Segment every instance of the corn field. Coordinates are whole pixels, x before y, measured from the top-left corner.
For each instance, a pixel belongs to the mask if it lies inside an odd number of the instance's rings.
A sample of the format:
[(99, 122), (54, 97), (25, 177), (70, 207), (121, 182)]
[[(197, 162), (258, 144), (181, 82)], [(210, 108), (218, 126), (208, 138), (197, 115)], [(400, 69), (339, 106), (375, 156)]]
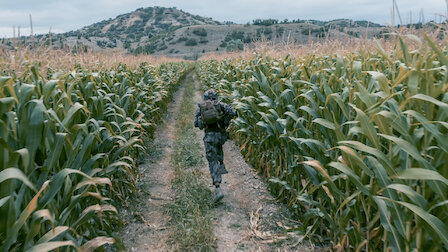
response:
[[(232, 103), (240, 115), (231, 125), (231, 134), (241, 146), (241, 151), (248, 162), (269, 179), (272, 191), (281, 199), (288, 203), (301, 223), (300, 230), (304, 239), (309, 239), (317, 243), (330, 244), (335, 251), (369, 251), (439, 251), (448, 249), (448, 62), (447, 51), (434, 43), (427, 37), (421, 40), (413, 36), (398, 37), (395, 49), (387, 53), (380, 47), (374, 52), (363, 51), (342, 56), (334, 55), (319, 57), (312, 55), (299, 58), (288, 57), (280, 59), (258, 56), (251, 60), (206, 61), (198, 63), (197, 69), (204, 89), (216, 88), (225, 102)], [(406, 48), (407, 39), (420, 44), (419, 49), (411, 51)]]
[(108, 71), (93, 72), (77, 68), (70, 73), (64, 74), (48, 71), (47, 76), (42, 76), (39, 64), (26, 66), (26, 70), (19, 76), (13, 72), (8, 76), (0, 76), (0, 251), (46, 251), (55, 249), (87, 251), (116, 242), (112, 234), (121, 223), (116, 210), (136, 189), (135, 184), (138, 174), (137, 164), (144, 146), (143, 141), (151, 136), (155, 128), (155, 124), (166, 107), (174, 90), (191, 67), (186, 63), (166, 63), (156, 67), (144, 64), (134, 70), (122, 65)]

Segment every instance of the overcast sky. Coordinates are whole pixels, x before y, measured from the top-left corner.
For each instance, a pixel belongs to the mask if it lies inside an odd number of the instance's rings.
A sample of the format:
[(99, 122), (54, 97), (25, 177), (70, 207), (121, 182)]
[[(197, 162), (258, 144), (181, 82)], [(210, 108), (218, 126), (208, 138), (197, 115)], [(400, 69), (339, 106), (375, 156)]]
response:
[[(367, 20), (384, 25), (391, 24), (391, 14), (392, 0), (346, 0), (342, 1), (328, 0), (220, 0), (121, 0), (68, 0), (64, 1), (50, 0), (0, 0), (0, 38), (13, 36), (13, 26), (20, 26), (21, 35), (30, 35), (29, 14), (32, 14), (34, 33), (48, 33), (51, 26), (52, 32), (65, 32), (79, 29), (85, 26), (129, 12), (141, 7), (161, 6), (166, 7), (175, 7), (190, 13), (213, 18), (219, 21), (231, 21), (244, 24), (257, 18), (272, 18), (281, 20), (286, 19), (303, 19), (330, 20), (340, 18), (346, 18), (356, 20)], [(435, 15), (446, 14), (446, 5), (445, 0), (396, 0), (404, 23), (409, 23), (411, 15), (414, 22), (419, 20), (420, 9), (423, 9), (425, 21), (434, 20), (439, 21), (440, 17)]]

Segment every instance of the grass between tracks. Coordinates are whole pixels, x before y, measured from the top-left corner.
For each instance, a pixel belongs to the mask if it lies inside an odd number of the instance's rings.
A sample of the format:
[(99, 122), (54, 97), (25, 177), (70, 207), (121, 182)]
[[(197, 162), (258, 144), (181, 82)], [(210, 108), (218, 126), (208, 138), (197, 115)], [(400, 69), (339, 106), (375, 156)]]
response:
[(212, 192), (207, 186), (200, 168), (203, 164), (202, 153), (203, 153), (195, 133), (193, 126), (195, 107), (193, 102), (194, 90), (194, 82), (191, 75), (186, 79), (185, 93), (176, 118), (176, 142), (172, 156), (172, 162), (174, 169), (174, 177), (172, 181), (172, 188), (175, 198), (168, 208), (171, 219), (170, 223), (171, 229), (170, 239), (173, 243), (176, 250), (187, 251), (212, 251), (216, 249), (216, 244), (209, 210), (213, 203)]

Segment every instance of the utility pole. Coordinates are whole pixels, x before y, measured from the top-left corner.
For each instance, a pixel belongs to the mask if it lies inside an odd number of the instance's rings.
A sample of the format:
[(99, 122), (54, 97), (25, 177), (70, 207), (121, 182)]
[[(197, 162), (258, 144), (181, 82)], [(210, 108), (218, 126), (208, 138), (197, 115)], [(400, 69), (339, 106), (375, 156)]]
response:
[(16, 28), (14, 24), (13, 26), (13, 47), (17, 46), (16, 45)]
[(395, 26), (395, 9), (394, 0), (393, 0), (391, 14), (391, 23), (392, 27)]
[(32, 43), (33, 47), (34, 45), (34, 41), (33, 30), (33, 26), (31, 13), (29, 14), (30, 26), (30, 36)]
[(394, 9), (396, 9), (396, 12), (399, 18), (400, 24), (401, 25), (403, 25), (403, 22), (399, 11), (398, 6), (396, 2), (396, 0), (393, 0)]
[(52, 46), (52, 42), (51, 31), (52, 27), (50, 25), (49, 34), (49, 47), (51, 50)]
[(421, 8), (419, 17), (419, 21), (422, 25), (423, 24), (425, 23), (424, 16), (423, 8)]
[(448, 19), (448, 0), (445, 0), (447, 8), (446, 12), (446, 16), (445, 17), (447, 21)]

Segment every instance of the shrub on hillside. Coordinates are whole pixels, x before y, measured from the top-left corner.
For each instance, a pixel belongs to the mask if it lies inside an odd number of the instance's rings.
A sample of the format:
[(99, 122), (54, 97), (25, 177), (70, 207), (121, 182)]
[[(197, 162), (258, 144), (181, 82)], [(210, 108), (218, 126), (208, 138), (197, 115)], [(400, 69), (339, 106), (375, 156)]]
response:
[(196, 39), (192, 38), (191, 38), (189, 39), (185, 42), (186, 47), (187, 46), (196, 46), (197, 44), (197, 43)]
[(196, 36), (206, 37), (207, 35), (207, 31), (203, 28), (198, 28), (193, 30), (193, 34), (198, 35)]

